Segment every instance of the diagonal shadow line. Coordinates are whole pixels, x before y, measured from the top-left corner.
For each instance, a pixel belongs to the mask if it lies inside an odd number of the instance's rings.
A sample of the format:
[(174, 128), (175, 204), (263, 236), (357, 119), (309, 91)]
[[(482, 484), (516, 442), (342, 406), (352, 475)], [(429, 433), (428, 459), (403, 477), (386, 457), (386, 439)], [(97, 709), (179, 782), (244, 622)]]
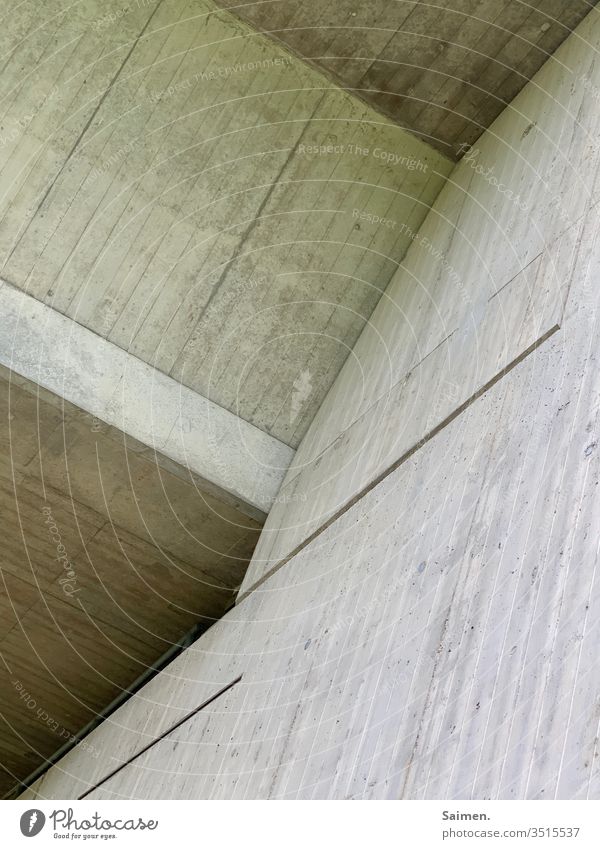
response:
[(128, 759), (113, 770), (92, 786), (77, 798), (81, 800), (85, 798), (95, 790), (122, 770), (159, 742), (166, 738), (172, 732), (188, 721), (201, 711), (242, 680), (241, 674), (230, 683), (222, 688), (157, 737)]
[(240, 603), (309, 545), (326, 530), (398, 468), (470, 406), (560, 329), (560, 324), (555, 324), (513, 360), (505, 366), (465, 401), (415, 443), (388, 467), (371, 481), (349, 500), (287, 555), (279, 561), (247, 590), (237, 598), (236, 604)]

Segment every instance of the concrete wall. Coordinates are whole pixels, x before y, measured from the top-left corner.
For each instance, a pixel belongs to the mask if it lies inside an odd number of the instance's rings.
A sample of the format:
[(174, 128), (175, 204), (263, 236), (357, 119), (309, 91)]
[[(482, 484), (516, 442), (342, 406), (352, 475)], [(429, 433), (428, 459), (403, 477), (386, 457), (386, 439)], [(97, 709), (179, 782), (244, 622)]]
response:
[(25, 795), (66, 799), (84, 793), (122, 763), (221, 687), (242, 675), (240, 683), (93, 792), (94, 797), (579, 798), (600, 796), (598, 753), (600, 714), (596, 632), (600, 606), (596, 569), (600, 528), (600, 389), (597, 273), (600, 265), (597, 182), (600, 67), (594, 60), (600, 39), (600, 26), (593, 12), (478, 143), (479, 153), (456, 169), (304, 440), (275, 507), (238, 605), (89, 738), (103, 755), (92, 763), (83, 750), (70, 753)]
[[(452, 167), (449, 160), (345, 92), (208, 0), (155, 0), (91, 2), (64, 12), (58, 3), (34, 0), (15, 9), (2, 35), (8, 56), (0, 92), (0, 252), (3, 278), (290, 445), (296, 446), (408, 246), (409, 238), (397, 225), (371, 229), (353, 210), (418, 227)], [(304, 385), (293, 387), (304, 373)]]
[(415, 449), (424, 438), (560, 322), (573, 271), (582, 218), (598, 199), (600, 104), (600, 78), (594, 66), (597, 15), (594, 11), (494, 124), (453, 173), (418, 234), (414, 232), (411, 247), (304, 438), (268, 520), (242, 590), (248, 589), (403, 455)]

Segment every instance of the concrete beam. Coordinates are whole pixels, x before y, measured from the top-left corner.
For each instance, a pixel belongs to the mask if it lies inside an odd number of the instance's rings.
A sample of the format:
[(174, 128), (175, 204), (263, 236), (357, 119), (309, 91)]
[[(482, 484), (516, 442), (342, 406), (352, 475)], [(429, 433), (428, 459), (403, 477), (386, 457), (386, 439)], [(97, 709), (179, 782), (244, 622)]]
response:
[(137, 450), (151, 454), (159, 464), (188, 478), (191, 473), (206, 490), (221, 497), (253, 518), (263, 518), (276, 498), (283, 477), (294, 455), (293, 449), (77, 323), (4, 281), (0, 281), (0, 364), (62, 397), (104, 423), (118, 428), (138, 444)]

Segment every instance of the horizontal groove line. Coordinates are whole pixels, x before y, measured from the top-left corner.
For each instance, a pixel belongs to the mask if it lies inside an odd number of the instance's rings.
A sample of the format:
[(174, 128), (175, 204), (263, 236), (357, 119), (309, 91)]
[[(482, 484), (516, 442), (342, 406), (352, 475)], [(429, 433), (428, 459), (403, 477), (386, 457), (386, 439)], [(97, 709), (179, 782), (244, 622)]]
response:
[(171, 733), (209, 705), (226, 692), (231, 689), (243, 679), (241, 674), (237, 678), (214, 694), (153, 740), (132, 756), (126, 761), (117, 767), (78, 797), (78, 800), (82, 800), (103, 784), (129, 765), (156, 744), (164, 739)]
[(236, 604), (240, 603), (291, 560), (295, 557), (387, 477), (395, 471), (413, 455), (467, 409), (472, 404), (560, 329), (560, 324), (555, 324), (519, 355), (502, 369), (472, 395), (389, 466), (347, 502), (285, 557), (276, 564), (237, 599)]

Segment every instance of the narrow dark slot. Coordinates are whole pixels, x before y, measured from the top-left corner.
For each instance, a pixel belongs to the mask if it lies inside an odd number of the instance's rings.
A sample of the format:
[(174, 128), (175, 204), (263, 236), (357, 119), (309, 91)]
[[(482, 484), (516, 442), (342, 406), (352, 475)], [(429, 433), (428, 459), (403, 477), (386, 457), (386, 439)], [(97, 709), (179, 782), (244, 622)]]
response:
[(308, 536), (286, 556), (276, 564), (244, 592), (239, 594), (234, 602), (237, 606), (273, 575), (289, 562), (361, 500), (446, 427), (505, 376), (522, 362), (554, 334), (560, 330), (560, 324), (555, 324), (513, 360), (505, 366), (466, 400), (406, 451), (386, 469), (378, 475), (350, 499), (318, 528)]
[(225, 686), (194, 709), (152, 741), (145, 746), (126, 761), (114, 769), (103, 778), (78, 797), (78, 800), (82, 800), (146, 752), (156, 744), (164, 739), (172, 732), (178, 728), (226, 692), (231, 689), (243, 679), (241, 674), (229, 684)]

